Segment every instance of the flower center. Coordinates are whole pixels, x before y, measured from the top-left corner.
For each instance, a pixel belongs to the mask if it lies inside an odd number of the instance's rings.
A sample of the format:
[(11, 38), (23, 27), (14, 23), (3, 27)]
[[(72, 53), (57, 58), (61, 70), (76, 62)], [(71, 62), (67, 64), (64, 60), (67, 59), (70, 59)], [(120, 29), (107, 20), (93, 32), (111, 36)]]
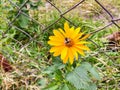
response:
[(64, 42), (67, 47), (71, 47), (73, 44), (73, 40), (69, 38), (65, 38), (65, 41)]

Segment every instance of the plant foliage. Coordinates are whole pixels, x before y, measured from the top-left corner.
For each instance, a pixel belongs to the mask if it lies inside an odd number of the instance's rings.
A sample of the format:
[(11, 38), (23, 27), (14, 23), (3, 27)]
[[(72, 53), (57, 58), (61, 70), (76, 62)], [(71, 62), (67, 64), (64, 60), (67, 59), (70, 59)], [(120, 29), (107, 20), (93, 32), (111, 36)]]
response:
[(78, 67), (76, 67), (73, 71), (68, 74), (66, 78), (72, 85), (78, 89), (91, 90), (97, 90), (97, 88), (95, 84), (94, 85), (91, 79), (90, 80), (91, 76), (92, 76), (97, 79), (99, 79), (99, 76), (97, 72), (94, 67), (92, 67), (89, 63), (85, 62), (87, 63), (83, 63)]

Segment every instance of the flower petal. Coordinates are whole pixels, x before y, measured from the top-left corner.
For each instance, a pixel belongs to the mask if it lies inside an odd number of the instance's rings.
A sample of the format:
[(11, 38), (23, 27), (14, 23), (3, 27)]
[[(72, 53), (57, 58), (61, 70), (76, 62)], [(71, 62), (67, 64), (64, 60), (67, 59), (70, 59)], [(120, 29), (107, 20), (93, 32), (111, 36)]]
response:
[(72, 33), (76, 32), (74, 31), (74, 27), (71, 27), (70, 29), (71, 33)]
[(70, 47), (68, 51), (70, 64), (73, 64), (74, 58), (73, 52), (72, 51)]
[(80, 32), (81, 28), (79, 27), (75, 29), (75, 33), (79, 34), (78, 33)]
[(60, 38), (64, 39), (64, 36), (57, 30), (53, 30), (54, 35)]
[(59, 30), (63, 35), (65, 38), (67, 36), (65, 32), (60, 28), (59, 29)]
[(76, 47), (83, 50), (88, 50), (89, 51), (90, 50), (87, 46), (81, 45), (77, 45), (74, 47)]
[(52, 47), (50, 50), (50, 52), (54, 52), (53, 56), (59, 56), (60, 55), (62, 50), (64, 47), (65, 46), (55, 46), (57, 47)]
[(53, 47), (48, 51), (53, 52), (54, 52), (59, 48)]
[(78, 34), (73, 38), (74, 40), (78, 40), (84, 33), (80, 33)]
[(48, 44), (55, 46), (59, 46), (64, 45), (64, 43), (52, 41), (48, 41)]
[(80, 31), (80, 27), (78, 28), (76, 28), (72, 34), (72, 38), (75, 38), (78, 34)]
[(69, 26), (68, 22), (65, 22), (64, 25), (64, 29), (66, 33), (69, 33)]
[(82, 52), (84, 51), (76, 47), (73, 47), (74, 49), (75, 50), (80, 54), (84, 56), (85, 56), (84, 52)]
[(77, 42), (76, 45), (87, 44), (90, 42), (83, 41), (79, 41), (81, 42)]
[(72, 53), (73, 51), (74, 56), (76, 59), (77, 61), (78, 59), (78, 55), (77, 51), (73, 48), (71, 48)]
[(67, 63), (68, 59), (68, 53), (64, 59), (63, 58), (63, 63)]
[(67, 37), (70, 37), (72, 40), (72, 37), (74, 33), (74, 27), (73, 27), (69, 29), (69, 33), (67, 33)]
[(64, 41), (65, 40), (56, 36), (51, 36), (49, 37), (50, 41), (57, 42), (59, 42), (63, 43)]
[(68, 47), (64, 47), (61, 53), (61, 58), (63, 61), (66, 57), (68, 52)]
[(84, 40), (88, 38), (90, 35), (91, 34), (87, 34), (80, 39), (80, 40)]

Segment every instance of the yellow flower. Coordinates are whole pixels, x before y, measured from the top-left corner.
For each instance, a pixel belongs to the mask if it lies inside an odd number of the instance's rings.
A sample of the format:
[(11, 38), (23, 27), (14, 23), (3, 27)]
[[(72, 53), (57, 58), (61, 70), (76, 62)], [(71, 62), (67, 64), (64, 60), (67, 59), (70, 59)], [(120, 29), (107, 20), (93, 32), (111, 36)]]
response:
[(64, 31), (60, 28), (57, 30), (53, 30), (54, 36), (51, 36), (49, 37), (50, 41), (49, 39), (48, 44), (52, 45), (53, 46), (50, 50), (51, 53), (54, 53), (53, 56), (57, 56), (61, 55), (61, 59), (63, 60), (63, 63), (67, 63), (69, 59), (70, 64), (71, 63), (72, 64), (74, 60), (74, 59), (78, 60), (78, 53), (84, 56), (85, 54), (84, 55), (84, 50), (90, 50), (87, 46), (83, 45), (89, 43), (84, 40), (89, 37), (89, 34), (85, 35), (83, 34), (85, 33), (80, 32), (80, 27), (79, 27), (75, 29), (73, 28), (75, 27), (72, 27), (70, 28), (68, 23), (66, 21), (64, 24)]

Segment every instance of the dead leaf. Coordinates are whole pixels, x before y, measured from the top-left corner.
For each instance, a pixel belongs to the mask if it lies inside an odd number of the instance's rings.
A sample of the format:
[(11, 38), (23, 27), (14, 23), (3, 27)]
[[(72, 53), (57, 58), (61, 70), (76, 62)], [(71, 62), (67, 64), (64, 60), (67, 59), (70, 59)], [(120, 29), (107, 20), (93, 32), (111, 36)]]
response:
[(105, 37), (108, 41), (107, 49), (118, 50), (120, 49), (120, 32), (115, 32)]
[(0, 68), (3, 68), (4, 71), (7, 72), (11, 71), (13, 69), (11, 65), (9, 63), (7, 59), (1, 54), (0, 55)]
[(106, 35), (106, 39), (108, 39), (110, 41), (116, 42), (120, 41), (120, 32), (114, 32), (114, 33), (107, 36)]

